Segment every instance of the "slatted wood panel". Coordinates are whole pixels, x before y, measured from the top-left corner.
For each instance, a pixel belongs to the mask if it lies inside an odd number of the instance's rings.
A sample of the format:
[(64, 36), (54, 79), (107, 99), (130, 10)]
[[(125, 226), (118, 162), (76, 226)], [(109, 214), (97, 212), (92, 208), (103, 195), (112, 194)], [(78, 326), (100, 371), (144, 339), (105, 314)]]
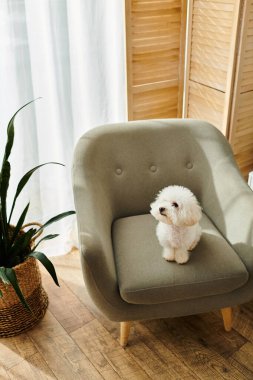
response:
[(248, 5), (246, 17), (245, 21), (245, 27), (244, 34), (245, 38), (244, 43), (244, 58), (242, 64), (242, 72), (240, 86), (240, 93), (244, 93), (248, 91), (253, 91), (253, 2), (248, 1)]
[(187, 64), (185, 109), (184, 114), (186, 117), (203, 119), (212, 123), (226, 135), (228, 132), (228, 116), (230, 109), (232, 86), (232, 80), (234, 71), (235, 59), (235, 51), (240, 4), (240, 0), (190, 0), (189, 6), (188, 43), (188, 47)]
[(247, 0), (244, 4), (242, 19), (242, 27), (238, 55), (238, 61), (235, 79), (235, 87), (232, 112), (230, 135), (230, 140), (238, 163), (245, 177), (247, 177), (249, 171), (253, 170), (253, 0)]
[[(188, 114), (191, 118), (207, 120), (214, 125), (218, 126), (221, 120), (222, 120), (224, 107), (225, 93), (221, 92), (209, 87), (200, 84), (192, 81), (189, 84), (189, 90), (188, 88), (189, 97)], [(209, 111), (212, 110), (212, 112)]]
[(186, 20), (186, 0), (126, 0), (126, 28), (127, 62), (128, 100), (128, 114), (129, 120), (174, 117), (181, 116), (183, 87), (184, 57), (185, 28)]

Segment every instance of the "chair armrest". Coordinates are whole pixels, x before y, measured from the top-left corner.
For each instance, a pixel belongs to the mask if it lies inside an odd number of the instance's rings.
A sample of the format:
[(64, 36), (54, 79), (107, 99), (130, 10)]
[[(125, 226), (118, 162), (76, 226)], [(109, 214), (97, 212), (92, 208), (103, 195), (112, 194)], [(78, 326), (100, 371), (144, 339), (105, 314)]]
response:
[(249, 271), (253, 272), (253, 193), (242, 176), (233, 156), (232, 150), (229, 147), (225, 158), (214, 164), (213, 171), (213, 195), (212, 199), (207, 200), (205, 210), (216, 226), (238, 254), (246, 266)]
[[(104, 188), (97, 178), (94, 178), (92, 171), (92, 165), (87, 165), (88, 157), (83, 156), (88, 154), (85, 148), (86, 140), (83, 136), (79, 141), (75, 150), (72, 174), (74, 197), (77, 215), (79, 239), (83, 272), (88, 290), (94, 292), (94, 281), (98, 290), (110, 305), (117, 304), (119, 296), (116, 272), (113, 253), (111, 234), (111, 225), (113, 218), (112, 207), (108, 190)], [(86, 163), (85, 168), (83, 163), (85, 158)]]

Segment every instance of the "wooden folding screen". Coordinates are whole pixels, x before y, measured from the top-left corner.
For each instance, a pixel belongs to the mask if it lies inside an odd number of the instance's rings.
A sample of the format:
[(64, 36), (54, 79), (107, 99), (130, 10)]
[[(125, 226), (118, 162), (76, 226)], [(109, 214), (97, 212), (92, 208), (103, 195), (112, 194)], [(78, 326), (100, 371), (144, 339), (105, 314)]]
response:
[(215, 0), (211, 1), (205, 0), (190, 0), (189, 6), (188, 39), (188, 50), (186, 68), (186, 94), (184, 112), (185, 117), (201, 119), (208, 121), (218, 127), (226, 136), (228, 133), (229, 114), (231, 105), (232, 89), (235, 61), (235, 52), (238, 26), (239, 22), (240, 0), (225, 0), (219, 1)]
[[(126, 0), (127, 77), (128, 81), (128, 106), (129, 120), (155, 118), (181, 117), (183, 103), (183, 117), (195, 118), (208, 121), (217, 127), (229, 139), (235, 154), (236, 159), (245, 178), (253, 167), (253, 0)], [(186, 58), (184, 63), (185, 46), (186, 5), (188, 4), (186, 43)]]
[(128, 98), (128, 116), (129, 120), (156, 118), (182, 117), (182, 107), (183, 85), (185, 38), (186, 14), (186, 0), (126, 0), (126, 28), (127, 62)]
[(236, 71), (233, 104), (231, 115), (230, 131), (229, 138), (237, 161), (244, 175), (247, 176), (249, 171), (253, 170), (253, 0), (248, 0), (244, 2), (241, 20), (241, 27), (238, 51), (237, 67)]

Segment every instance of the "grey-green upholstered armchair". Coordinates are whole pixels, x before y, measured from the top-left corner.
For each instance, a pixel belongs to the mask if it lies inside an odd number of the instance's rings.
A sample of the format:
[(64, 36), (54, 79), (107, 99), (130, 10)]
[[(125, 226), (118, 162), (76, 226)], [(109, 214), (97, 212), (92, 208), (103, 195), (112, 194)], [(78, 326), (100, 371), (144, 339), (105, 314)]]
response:
[[(82, 268), (86, 285), (94, 302), (104, 315), (111, 320), (121, 322), (121, 344), (126, 345), (130, 328), (130, 321), (136, 320), (183, 316), (221, 309), (226, 330), (231, 330), (232, 306), (247, 302), (253, 298), (253, 194), (242, 177), (236, 164), (229, 144), (220, 132), (213, 126), (203, 121), (184, 119), (169, 119), (131, 122), (101, 126), (90, 131), (81, 137), (76, 147), (73, 168), (73, 184), (79, 234)], [(162, 257), (162, 250), (155, 233), (156, 221), (149, 213), (151, 203), (160, 189), (166, 186), (175, 184), (186, 186), (194, 192), (203, 208), (203, 217), (201, 221), (203, 232), (200, 242), (194, 250), (188, 263), (184, 265), (167, 262)]]

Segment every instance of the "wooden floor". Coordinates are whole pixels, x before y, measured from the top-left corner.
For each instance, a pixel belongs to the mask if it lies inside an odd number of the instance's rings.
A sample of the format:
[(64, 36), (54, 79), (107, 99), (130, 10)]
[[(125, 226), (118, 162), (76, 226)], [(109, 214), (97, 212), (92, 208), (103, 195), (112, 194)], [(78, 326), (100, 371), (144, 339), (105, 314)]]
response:
[(57, 288), (47, 274), (43, 274), (44, 287), (48, 291), (50, 301), (49, 308), (43, 321), (30, 331), (17, 337), (0, 340), (0, 379), (63, 379), (70, 380), (85, 379), (89, 380), (106, 379), (110, 380), (123, 379), (162, 379), (175, 380), (206, 379), (210, 380), (227, 379), (253, 379), (253, 302), (235, 310), (234, 329), (229, 333), (224, 332), (219, 312), (181, 318), (139, 322), (134, 323), (128, 347), (124, 350), (119, 346), (119, 324), (105, 320), (95, 308), (86, 291), (81, 273), (78, 251), (54, 259), (61, 286)]

